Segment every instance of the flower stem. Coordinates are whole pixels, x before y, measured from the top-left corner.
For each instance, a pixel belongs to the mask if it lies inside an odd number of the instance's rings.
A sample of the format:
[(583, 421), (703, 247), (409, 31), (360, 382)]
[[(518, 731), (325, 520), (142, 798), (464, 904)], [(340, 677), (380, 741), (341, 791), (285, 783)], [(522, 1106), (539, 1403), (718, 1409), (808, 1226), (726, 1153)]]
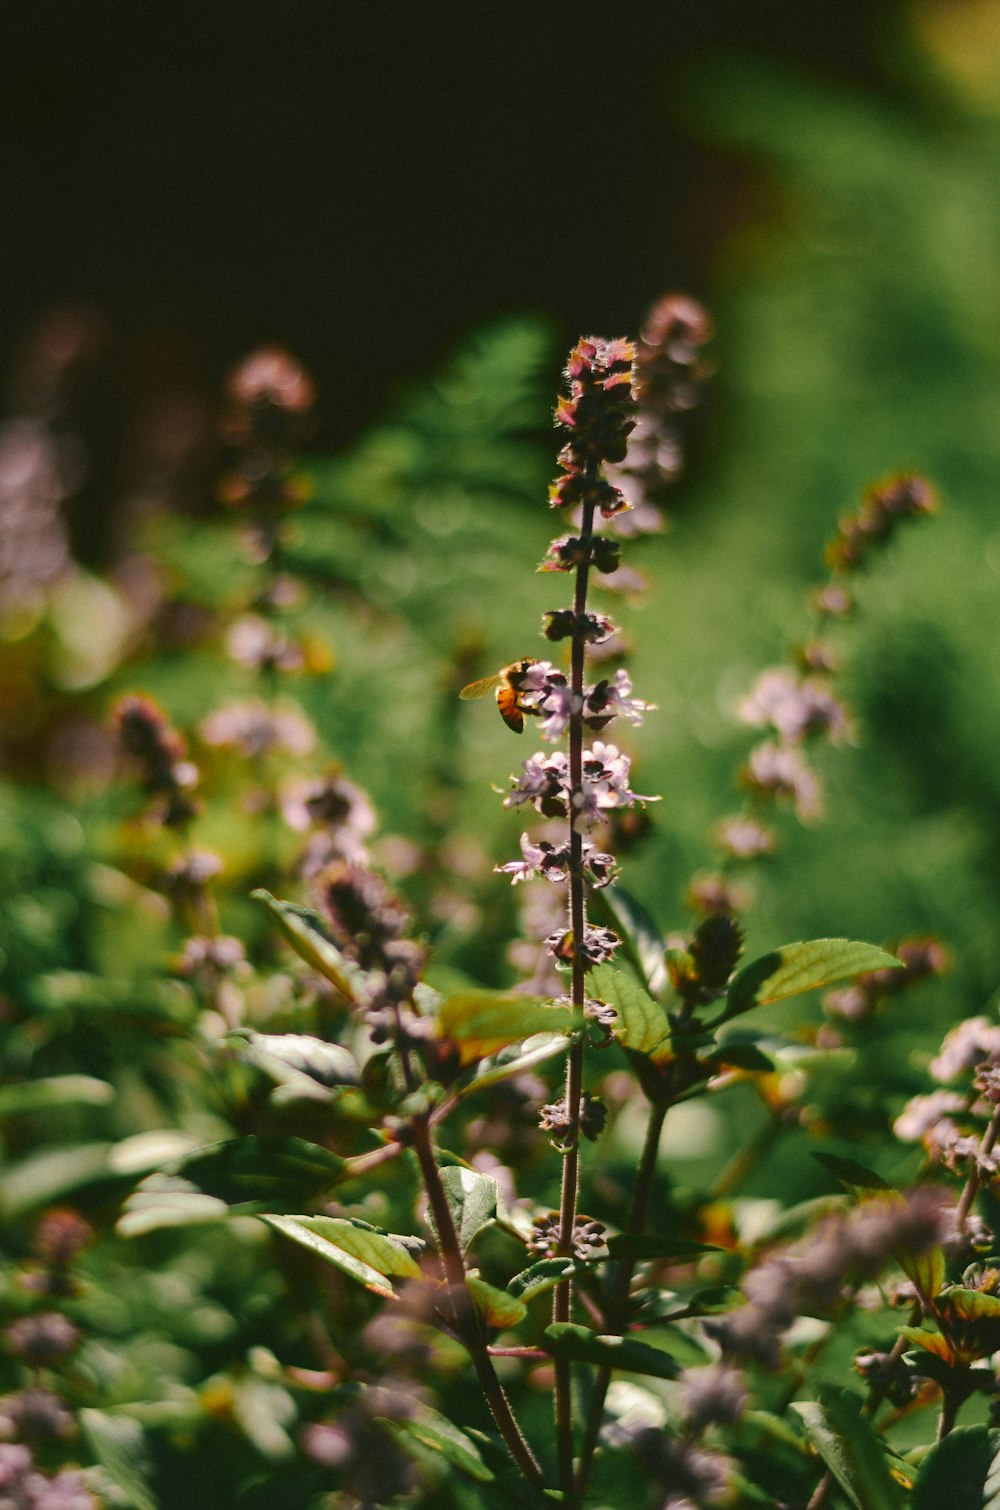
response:
[[(663, 1125), (670, 1104), (669, 1098), (652, 1105), (625, 1231), (628, 1235), (639, 1235), (644, 1229)], [(585, 1493), (602, 1420), (604, 1406), (612, 1375), (611, 1368), (601, 1367), (595, 1379), (576, 1476), (576, 1490), (581, 1499)], [(625, 1309), (635, 1265), (633, 1260), (623, 1259), (611, 1266), (607, 1289), (606, 1317), (609, 1332), (620, 1335), (626, 1322)]]
[[(584, 502), (580, 535), (580, 558), (576, 571), (571, 672), (572, 705), (569, 726), (569, 821), (570, 829), (569, 918), (573, 942), (572, 973), (572, 1003), (577, 1016), (583, 1016), (585, 997), (586, 953), (586, 906), (583, 867), (583, 836), (577, 822), (583, 787), (583, 714), (586, 647), (582, 629), (586, 606), (595, 504)], [(572, 1256), (579, 1186), (580, 1109), (583, 1089), (583, 1042), (575, 1040), (567, 1057), (566, 1106), (569, 1122), (564, 1159), (560, 1204), (559, 1253)], [(560, 1478), (566, 1505), (576, 1504), (574, 1488), (571, 1367), (567, 1361), (556, 1360), (554, 1406)], [(558, 1323), (570, 1320), (572, 1297), (571, 1283), (568, 1279), (555, 1287), (553, 1302), (553, 1322)], [(594, 460), (587, 468), (588, 480), (596, 480), (600, 464)]]
[(545, 1487), (542, 1470), (523, 1435), (500, 1381), (489, 1353), (484, 1332), (466, 1283), (465, 1262), (433, 1148), (427, 1115), (420, 1115), (412, 1120), (413, 1147), (419, 1163), (437, 1233), (441, 1258), (449, 1288), (449, 1295), (456, 1332), (469, 1352), (481, 1387), (497, 1428), (513, 1458), (527, 1480), (540, 1488)]

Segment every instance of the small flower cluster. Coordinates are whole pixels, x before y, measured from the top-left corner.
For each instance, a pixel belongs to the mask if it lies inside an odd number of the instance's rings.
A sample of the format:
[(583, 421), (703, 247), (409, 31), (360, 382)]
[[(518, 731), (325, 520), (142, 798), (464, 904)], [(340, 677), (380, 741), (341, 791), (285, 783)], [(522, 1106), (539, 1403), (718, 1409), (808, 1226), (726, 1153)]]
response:
[(832, 1216), (812, 1230), (801, 1243), (770, 1255), (747, 1273), (742, 1286), (748, 1302), (742, 1308), (705, 1323), (706, 1330), (717, 1340), (726, 1358), (755, 1361), (773, 1369), (781, 1364), (781, 1338), (800, 1315), (822, 1314), (836, 1309), (850, 1291), (849, 1286), (876, 1277), (897, 1254), (920, 1255), (942, 1239), (948, 1229), (950, 1207), (943, 1191), (921, 1186), (904, 1198), (871, 1199), (845, 1214)]
[(822, 1000), (824, 1009), (829, 1015), (853, 1021), (863, 1021), (872, 1016), (881, 1002), (904, 991), (928, 977), (942, 974), (951, 966), (949, 953), (940, 941), (933, 937), (918, 937), (902, 940), (895, 948), (894, 952), (903, 965), (903, 969), (889, 968), (870, 972), (859, 977), (850, 985), (827, 992)]
[(14, 1510), (97, 1510), (98, 1501), (86, 1488), (80, 1475), (74, 1471), (63, 1471), (50, 1478), (36, 1466), (31, 1450), (22, 1444), (0, 1443), (0, 1506)]
[[(810, 596), (816, 623), (812, 636), (793, 650), (789, 664), (766, 669), (738, 708), (740, 720), (749, 726), (767, 731), (767, 737), (751, 750), (739, 773), (739, 781), (750, 797), (750, 807), (717, 823), (712, 838), (727, 864), (750, 862), (773, 855), (777, 844), (774, 831), (760, 809), (781, 802), (790, 804), (802, 822), (814, 821), (823, 814), (823, 793), (820, 778), (805, 754), (807, 745), (820, 740), (839, 745), (852, 738), (851, 717), (833, 688), (840, 661), (825, 632), (830, 621), (851, 618), (856, 606), (848, 580), (867, 564), (874, 549), (887, 544), (901, 520), (931, 515), (938, 505), (931, 485), (915, 474), (903, 474), (869, 489), (858, 511), (843, 518), (824, 555), (832, 577)], [(741, 889), (723, 874), (696, 877), (688, 897), (698, 911), (738, 910), (744, 899)]]
[(314, 875), (311, 882), (330, 938), (344, 956), (364, 972), (363, 1000), (359, 1003), (375, 1041), (384, 1041), (400, 1020), (413, 1036), (418, 1034), (420, 1019), (408, 1008), (425, 962), (425, 952), (420, 944), (405, 936), (411, 920), (407, 911), (381, 876), (366, 867), (337, 859)]
[(833, 572), (839, 575), (850, 575), (864, 567), (875, 549), (887, 543), (903, 520), (928, 516), (938, 511), (938, 500), (935, 491), (925, 479), (913, 473), (903, 473), (892, 477), (868, 489), (858, 510), (843, 517), (839, 523), (838, 531), (826, 548), (826, 562)]
[(946, 1034), (939, 1052), (927, 1067), (939, 1089), (912, 1097), (894, 1123), (894, 1132), (903, 1142), (920, 1142), (931, 1160), (958, 1172), (977, 1171), (979, 1175), (992, 1179), (1000, 1170), (1000, 1160), (994, 1150), (994, 1137), (984, 1137), (984, 1121), (993, 1117), (1000, 1100), (1000, 1026), (984, 1016), (976, 1016), (960, 1022)]
[(150, 697), (136, 694), (124, 697), (116, 704), (112, 715), (124, 751), (139, 764), (144, 789), (154, 800), (153, 816), (167, 828), (183, 829), (199, 811), (199, 806), (192, 794), (199, 781), (198, 769), (188, 758), (186, 744), (181, 734), (171, 725), (167, 716)]
[(300, 480), (291, 473), (292, 452), (307, 432), (315, 396), (314, 384), (302, 366), (284, 348), (268, 347), (251, 354), (230, 374), (221, 429), (226, 440), (239, 450), (236, 468), (222, 481), (221, 496), (224, 504), (244, 511), (254, 524), (256, 553), (264, 560), (274, 547), (282, 513), (303, 503), (308, 496)]
[(651, 311), (636, 344), (635, 385), (637, 413), (624, 461), (608, 470), (610, 479), (630, 505), (630, 511), (616, 516), (612, 527), (618, 535), (631, 536), (663, 529), (663, 517), (654, 499), (682, 473), (682, 458), (676, 416), (695, 407), (700, 401), (702, 388), (709, 373), (701, 353), (713, 333), (709, 314), (696, 300), (683, 293), (670, 293), (661, 298)]
[(80, 1475), (69, 1469), (48, 1477), (35, 1462), (35, 1450), (51, 1461), (51, 1453), (77, 1435), (77, 1422), (69, 1401), (39, 1381), (42, 1371), (58, 1370), (78, 1349), (82, 1340), (81, 1330), (56, 1306), (77, 1294), (79, 1288), (72, 1269), (93, 1235), (89, 1225), (71, 1210), (53, 1209), (41, 1219), (35, 1233), (33, 1256), (18, 1273), (18, 1288), (43, 1303), (43, 1309), (22, 1315), (7, 1324), (2, 1335), (4, 1348), (30, 1375), (31, 1383), (0, 1398), (0, 1506), (26, 1510), (96, 1510), (98, 1501), (87, 1491)]

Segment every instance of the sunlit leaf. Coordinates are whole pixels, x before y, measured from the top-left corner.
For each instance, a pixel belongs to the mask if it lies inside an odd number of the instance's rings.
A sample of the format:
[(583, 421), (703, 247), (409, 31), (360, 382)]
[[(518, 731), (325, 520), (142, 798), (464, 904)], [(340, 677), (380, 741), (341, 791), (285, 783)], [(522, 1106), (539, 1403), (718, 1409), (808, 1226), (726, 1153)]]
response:
[(269, 1202), (267, 1210), (274, 1211), (277, 1205), (298, 1206), (331, 1188), (343, 1174), (344, 1161), (322, 1146), (294, 1137), (249, 1135), (198, 1149), (180, 1161), (176, 1169), (199, 1189), (232, 1205), (250, 1202)]
[(518, 1273), (509, 1281), (507, 1287), (510, 1294), (520, 1300), (527, 1301), (553, 1288), (562, 1280), (574, 1274), (577, 1266), (573, 1259), (566, 1257), (542, 1258)]
[(722, 1251), (717, 1247), (682, 1238), (647, 1234), (620, 1234), (609, 1237), (607, 1244), (612, 1259), (625, 1259), (638, 1261), (675, 1258), (689, 1260), (705, 1253)]
[(230, 1035), (229, 1040), (243, 1057), (277, 1082), (288, 1098), (329, 1101), (334, 1088), (358, 1084), (360, 1077), (354, 1056), (345, 1047), (305, 1034), (262, 1034), (242, 1027)]
[(329, 981), (350, 1001), (355, 1000), (364, 981), (364, 972), (352, 962), (346, 959), (324, 934), (318, 915), (311, 911), (277, 899), (263, 888), (250, 892), (253, 899), (263, 902), (275, 919), (286, 941), (312, 969)]
[(116, 1093), (114, 1086), (103, 1080), (81, 1074), (68, 1074), (15, 1084), (9, 1084), (0, 1088), (0, 1118), (22, 1115), (73, 1105), (103, 1106), (113, 1100)]
[(987, 1490), (987, 1483), (1000, 1476), (992, 1472), (1000, 1454), (1000, 1431), (988, 1429), (984, 1424), (957, 1428), (933, 1446), (921, 1463), (914, 1487), (911, 1510), (990, 1510), (990, 1505), (1000, 1503), (997, 1483)]
[(374, 1293), (390, 1298), (395, 1294), (388, 1277), (419, 1277), (420, 1269), (411, 1255), (399, 1242), (366, 1226), (345, 1219), (322, 1216), (267, 1215), (261, 1218), (274, 1229), (315, 1253)]
[(854, 1160), (820, 1152), (814, 1152), (813, 1156), (852, 1195), (858, 1200), (870, 1197), (873, 1192), (887, 1193), (892, 1189), (880, 1175)]
[(677, 1362), (666, 1352), (631, 1338), (596, 1334), (585, 1327), (570, 1323), (554, 1323), (546, 1328), (544, 1335), (546, 1347), (552, 1356), (573, 1362), (586, 1363), (666, 1379), (675, 1378), (681, 1371)]
[(860, 1401), (848, 1391), (825, 1386), (820, 1389), (818, 1401), (796, 1401), (791, 1407), (801, 1418), (818, 1453), (857, 1510), (903, 1510), (902, 1489), (890, 1472), (884, 1447), (867, 1417), (861, 1414)]
[(126, 1199), (123, 1213), (116, 1226), (117, 1233), (124, 1238), (135, 1238), (155, 1230), (215, 1222), (227, 1219), (231, 1211), (225, 1201), (200, 1190), (190, 1182), (177, 1176), (157, 1174), (149, 1177)]
[(75, 1191), (111, 1175), (109, 1160), (113, 1145), (106, 1142), (79, 1144), (44, 1150), (6, 1168), (0, 1175), (0, 1210), (9, 1215), (37, 1209), (58, 1200)]
[(440, 1169), (440, 1176), (462, 1251), (466, 1251), (478, 1232), (495, 1218), (499, 1193), (497, 1181), (493, 1177), (456, 1165), (451, 1165)]
[(598, 891), (594, 896), (595, 914), (602, 914), (622, 940), (624, 952), (629, 958), (644, 986), (654, 995), (663, 990), (667, 984), (667, 973), (665, 963), (665, 941), (655, 922), (640, 902), (619, 884)]
[(571, 1032), (578, 1020), (569, 1006), (547, 1002), (546, 998), (519, 993), (476, 990), (449, 996), (441, 1004), (437, 1015), (440, 1036), (456, 1044), (463, 1065), (497, 1052), (542, 1032)]
[(532, 1036), (522, 1043), (510, 1046), (482, 1061), (473, 1080), (460, 1091), (460, 1098), (468, 1097), (498, 1082), (533, 1068), (567, 1049), (568, 1041), (565, 1033), (543, 1033)]
[(752, 962), (738, 972), (729, 985), (723, 1021), (757, 1006), (777, 1001), (846, 980), (877, 969), (902, 968), (901, 962), (894, 956), (871, 944), (843, 939), (822, 939), (788, 944)]
[(117, 1502), (134, 1510), (159, 1510), (159, 1503), (146, 1478), (147, 1457), (143, 1429), (138, 1422), (125, 1415), (115, 1415), (85, 1406), (78, 1415), (82, 1432), (94, 1457), (124, 1497)]
[(389, 1421), (379, 1417), (394, 1435), (411, 1439), (441, 1456), (453, 1466), (466, 1473), (479, 1482), (490, 1482), (496, 1477), (485, 1463), (475, 1442), (443, 1415), (422, 1404), (412, 1417)]
[(478, 1309), (490, 1327), (501, 1330), (514, 1326), (524, 1318), (527, 1313), (527, 1308), (523, 1301), (509, 1293), (491, 1286), (476, 1275), (471, 1274), (467, 1277), (466, 1284)]
[(630, 973), (602, 964), (589, 973), (589, 988), (597, 997), (615, 1007), (618, 1017), (613, 1030), (617, 1039), (627, 1048), (656, 1060), (668, 1057), (670, 1052), (670, 1025), (666, 1013)]

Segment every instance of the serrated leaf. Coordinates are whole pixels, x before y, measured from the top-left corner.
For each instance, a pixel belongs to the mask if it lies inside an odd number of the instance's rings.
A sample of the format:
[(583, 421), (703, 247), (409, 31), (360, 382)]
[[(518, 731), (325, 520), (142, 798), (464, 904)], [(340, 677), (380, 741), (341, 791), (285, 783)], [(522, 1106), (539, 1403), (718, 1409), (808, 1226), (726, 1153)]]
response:
[(886, 1193), (893, 1190), (882, 1177), (865, 1166), (851, 1159), (815, 1151), (812, 1156), (851, 1194), (857, 1199), (863, 1200), (874, 1192)]
[(957, 1428), (932, 1447), (920, 1465), (913, 1491), (912, 1510), (989, 1510), (991, 1496), (996, 1490), (987, 1491), (988, 1480), (992, 1479), (994, 1464), (1000, 1465), (1000, 1432), (988, 1429), (984, 1424)]
[(144, 1471), (146, 1456), (144, 1433), (139, 1423), (129, 1418), (86, 1407), (79, 1411), (80, 1426), (94, 1457), (125, 1497), (123, 1502), (133, 1510), (159, 1510), (159, 1503), (148, 1483)]
[(801, 1418), (813, 1443), (826, 1465), (857, 1510), (901, 1510), (903, 1503), (901, 1488), (890, 1472), (883, 1446), (867, 1417), (861, 1414), (860, 1401), (849, 1392), (822, 1385), (817, 1401), (798, 1401), (791, 1406)]
[(597, 997), (615, 1007), (618, 1017), (613, 1029), (616, 1038), (625, 1048), (657, 1060), (669, 1057), (671, 1049), (669, 1020), (665, 1011), (630, 973), (605, 964), (597, 967), (589, 973), (589, 987)]
[(298, 1207), (329, 1189), (343, 1176), (344, 1161), (324, 1147), (295, 1137), (249, 1135), (242, 1138), (227, 1140), (197, 1150), (181, 1160), (174, 1168), (199, 1189), (233, 1206), (251, 1202), (267, 1202), (270, 1212), (285, 1206)]
[(354, 1056), (343, 1046), (303, 1034), (263, 1034), (242, 1027), (229, 1036), (229, 1042), (235, 1045), (242, 1056), (274, 1080), (287, 1092), (301, 1099), (329, 1101), (334, 1088), (359, 1084), (360, 1075)]
[(517, 1325), (527, 1315), (527, 1308), (522, 1300), (485, 1282), (476, 1275), (470, 1273), (466, 1280), (467, 1287), (478, 1309), (490, 1327), (501, 1330)]
[(631, 1234), (619, 1234), (608, 1237), (607, 1244), (612, 1259), (626, 1259), (638, 1261), (677, 1258), (688, 1260), (704, 1253), (721, 1251), (717, 1246), (704, 1244), (686, 1239), (650, 1234), (639, 1235)]
[(471, 990), (447, 997), (438, 1008), (438, 1027), (440, 1036), (456, 1044), (462, 1065), (466, 1065), (543, 1032), (570, 1033), (579, 1021), (569, 1006), (549, 1002), (546, 998), (519, 993)]
[(275, 919), (282, 934), (298, 955), (315, 971), (329, 981), (350, 1001), (356, 1001), (365, 980), (365, 974), (357, 965), (346, 959), (325, 935), (318, 915), (311, 911), (278, 899), (265, 889), (259, 888), (250, 893), (253, 899), (263, 902)]
[(942, 1247), (935, 1245), (923, 1253), (916, 1255), (905, 1249), (895, 1251), (893, 1256), (906, 1276), (911, 1280), (922, 1299), (928, 1303), (932, 1302), (944, 1287), (947, 1269), (946, 1256)]
[(15, 1215), (50, 1204), (72, 1192), (111, 1175), (109, 1160), (114, 1145), (106, 1141), (43, 1150), (5, 1169), (0, 1176), (0, 1208), (6, 1215)]
[(563, 1033), (543, 1033), (534, 1035), (522, 1043), (510, 1046), (482, 1061), (473, 1080), (458, 1093), (460, 1100), (503, 1080), (522, 1073), (566, 1050), (568, 1046), (567, 1036)]
[(754, 1043), (742, 1040), (736, 1040), (728, 1043), (717, 1044), (710, 1049), (707, 1058), (724, 1066), (731, 1067), (754, 1073), (771, 1073), (775, 1068), (775, 1061), (767, 1055)]
[(103, 1080), (81, 1074), (68, 1074), (15, 1084), (8, 1084), (0, 1089), (0, 1119), (75, 1105), (103, 1106), (112, 1101), (116, 1094), (114, 1086)]
[(735, 975), (727, 991), (726, 1006), (720, 1022), (758, 1006), (781, 1000), (858, 976), (877, 969), (902, 968), (901, 962), (894, 956), (871, 944), (843, 939), (822, 939), (788, 944), (748, 964)]
[(595, 893), (593, 900), (596, 912), (604, 914), (612, 927), (622, 940), (623, 947), (641, 982), (650, 993), (655, 995), (667, 986), (667, 974), (665, 964), (665, 941), (655, 922), (641, 903), (619, 884), (611, 888), (605, 888)]
[(440, 1175), (463, 1254), (480, 1230), (495, 1219), (500, 1188), (494, 1178), (457, 1165), (452, 1165), (440, 1169)]
[[(899, 1334), (925, 1352), (936, 1357), (945, 1363), (950, 1371), (953, 1366), (953, 1352), (946, 1338), (940, 1332), (913, 1326), (903, 1325), (898, 1328)], [(941, 1377), (939, 1372), (935, 1372), (930, 1376), (936, 1378)]]
[(674, 1379), (681, 1371), (678, 1363), (666, 1352), (630, 1338), (596, 1334), (585, 1327), (570, 1323), (554, 1323), (546, 1328), (544, 1335), (547, 1350), (553, 1357), (666, 1379)]
[(409, 1252), (398, 1242), (364, 1225), (359, 1225), (345, 1219), (322, 1216), (290, 1216), (269, 1214), (260, 1218), (272, 1228), (315, 1253), (372, 1292), (391, 1299), (395, 1294), (388, 1277), (419, 1277), (420, 1269)]
[(527, 1301), (553, 1288), (562, 1280), (573, 1275), (576, 1270), (576, 1265), (573, 1259), (565, 1257), (552, 1257), (541, 1259), (521, 1271), (510, 1280), (507, 1287), (509, 1293), (519, 1300)]
[(226, 1203), (215, 1196), (204, 1193), (188, 1181), (176, 1176), (156, 1174), (147, 1178), (126, 1200), (123, 1213), (116, 1225), (116, 1233), (125, 1238), (135, 1238), (155, 1230), (214, 1222), (228, 1218), (230, 1211)]
[(394, 1435), (412, 1439), (441, 1456), (448, 1462), (477, 1481), (484, 1483), (494, 1481), (495, 1475), (485, 1463), (475, 1442), (440, 1413), (422, 1405), (414, 1417), (392, 1421), (383, 1419)]

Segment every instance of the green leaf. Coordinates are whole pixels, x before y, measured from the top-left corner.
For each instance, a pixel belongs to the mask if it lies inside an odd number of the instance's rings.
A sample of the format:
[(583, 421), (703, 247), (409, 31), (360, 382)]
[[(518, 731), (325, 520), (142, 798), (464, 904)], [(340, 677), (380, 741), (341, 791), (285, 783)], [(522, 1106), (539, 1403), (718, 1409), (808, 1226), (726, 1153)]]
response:
[(482, 1061), (473, 1080), (459, 1092), (459, 1099), (463, 1099), (505, 1079), (530, 1069), (567, 1049), (568, 1041), (565, 1033), (541, 1033), (532, 1036), (522, 1043), (509, 1046)]
[(29, 1114), (76, 1104), (98, 1106), (106, 1105), (114, 1099), (116, 1093), (114, 1087), (106, 1081), (82, 1074), (68, 1074), (15, 1084), (8, 1084), (0, 1089), (0, 1118)]
[(615, 1007), (619, 1016), (613, 1031), (625, 1048), (657, 1060), (670, 1057), (670, 1024), (666, 1013), (630, 973), (602, 964), (589, 973), (589, 987), (597, 997)]
[(612, 1259), (625, 1259), (638, 1261), (677, 1258), (688, 1260), (704, 1253), (721, 1251), (718, 1247), (680, 1238), (674, 1238), (652, 1234), (637, 1235), (631, 1234), (620, 1234), (609, 1237), (607, 1246)]
[(284, 1099), (330, 1100), (333, 1088), (359, 1084), (360, 1074), (353, 1056), (344, 1046), (302, 1034), (263, 1034), (241, 1027), (228, 1036), (243, 1057), (277, 1082), (282, 1089)]
[(134, 1238), (156, 1230), (225, 1220), (231, 1213), (225, 1201), (199, 1190), (188, 1181), (177, 1176), (154, 1174), (146, 1179), (126, 1200), (123, 1213), (116, 1225), (117, 1234), (125, 1238)]
[(508, 1283), (507, 1289), (511, 1295), (520, 1300), (527, 1301), (553, 1288), (564, 1279), (570, 1277), (576, 1272), (577, 1266), (573, 1259), (565, 1257), (552, 1257), (541, 1259), (515, 1275)]
[(884, 1448), (869, 1420), (860, 1413), (860, 1401), (851, 1392), (824, 1385), (820, 1387), (818, 1401), (796, 1401), (792, 1407), (800, 1416), (813, 1443), (824, 1462), (857, 1510), (902, 1510), (903, 1500), (900, 1486), (890, 1473)]
[(863, 1200), (874, 1192), (886, 1193), (892, 1189), (881, 1176), (854, 1160), (820, 1152), (814, 1152), (812, 1156), (856, 1199)]
[(329, 981), (350, 1001), (356, 1001), (365, 979), (364, 971), (344, 957), (324, 934), (320, 917), (314, 912), (277, 899), (265, 889), (256, 889), (250, 894), (253, 899), (263, 902), (275, 919), (282, 934), (294, 950), (312, 969)]
[[(916, 1479), (912, 1501), (912, 1510), (990, 1510), (991, 1503), (1000, 1505), (1000, 1471), (994, 1473), (994, 1465), (1000, 1470), (1000, 1432), (988, 1429), (984, 1424), (957, 1428), (931, 1448), (922, 1462)], [(987, 1493), (987, 1481), (998, 1480)]]
[(667, 974), (665, 964), (665, 941), (655, 922), (640, 902), (617, 883), (613, 888), (605, 888), (594, 894), (595, 911), (605, 916), (612, 927), (621, 937), (625, 952), (643, 985), (654, 995), (667, 987)]
[(547, 1350), (553, 1357), (666, 1379), (674, 1379), (681, 1371), (677, 1362), (666, 1352), (634, 1339), (593, 1333), (588, 1328), (571, 1323), (554, 1323), (546, 1328), (544, 1335)]
[(894, 956), (871, 944), (843, 939), (821, 939), (789, 944), (748, 964), (736, 974), (729, 986), (723, 1021), (760, 1005), (777, 1001), (879, 969), (902, 968), (901, 962)]
[(997, 1439), (997, 1434), (995, 1430), (989, 1434), (994, 1452), (984, 1485), (982, 1510), (1000, 1510), (1000, 1446)]
[(266, 1215), (261, 1218), (274, 1229), (312, 1251), (375, 1294), (392, 1299), (395, 1293), (387, 1277), (419, 1277), (420, 1269), (407, 1249), (398, 1241), (367, 1226), (346, 1219), (317, 1216)]
[(113, 1146), (106, 1141), (43, 1150), (4, 1170), (0, 1178), (0, 1210), (10, 1216), (37, 1209), (61, 1199), (68, 1194), (112, 1175), (109, 1162)]
[(463, 1254), (467, 1250), (477, 1233), (494, 1220), (500, 1190), (494, 1178), (457, 1165), (441, 1168), (440, 1175)]
[(134, 1510), (159, 1510), (159, 1503), (148, 1484), (145, 1473), (147, 1455), (142, 1427), (131, 1418), (86, 1407), (80, 1410), (78, 1419), (84, 1436), (94, 1457), (125, 1497), (121, 1502)]
[(410, 1418), (392, 1421), (379, 1417), (395, 1436), (409, 1438), (443, 1457), (446, 1461), (479, 1482), (491, 1482), (496, 1477), (485, 1463), (474, 1441), (444, 1416), (426, 1406), (421, 1406), (416, 1415)]
[(720, 1043), (711, 1048), (707, 1056), (711, 1061), (746, 1071), (768, 1073), (774, 1070), (775, 1062), (754, 1043), (746, 1040), (734, 1040), (727, 1043)]
[(294, 1137), (249, 1135), (207, 1146), (182, 1159), (174, 1168), (200, 1190), (233, 1206), (255, 1202), (265, 1202), (270, 1212), (289, 1205), (293, 1210), (331, 1188), (343, 1176), (344, 1161), (322, 1146)]
[(546, 998), (519, 993), (473, 990), (450, 996), (441, 1003), (438, 1014), (439, 1036), (456, 1043), (463, 1066), (542, 1032), (572, 1032), (579, 1022), (569, 1006), (549, 1003)]
[(510, 1328), (523, 1320), (527, 1313), (527, 1308), (523, 1301), (504, 1291), (490, 1285), (474, 1274), (468, 1274), (466, 1282), (477, 1308), (491, 1327), (500, 1330)]

